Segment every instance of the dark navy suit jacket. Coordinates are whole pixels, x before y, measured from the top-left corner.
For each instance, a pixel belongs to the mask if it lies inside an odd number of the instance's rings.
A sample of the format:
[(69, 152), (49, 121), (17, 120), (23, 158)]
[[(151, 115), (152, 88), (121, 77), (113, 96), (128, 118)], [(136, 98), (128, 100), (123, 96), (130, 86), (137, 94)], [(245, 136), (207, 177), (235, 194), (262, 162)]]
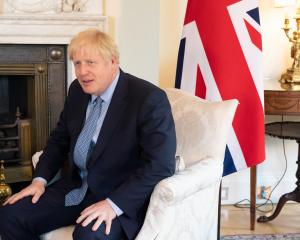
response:
[[(129, 239), (134, 239), (142, 225), (153, 188), (161, 180), (172, 175), (175, 169), (175, 162), (176, 140), (174, 123), (169, 102), (165, 92), (152, 84), (121, 71), (120, 76), (93, 152), (87, 163), (89, 189), (95, 195), (97, 200), (109, 198), (124, 212), (119, 219), (124, 230)], [(34, 177), (42, 177), (49, 181), (62, 166), (67, 158), (69, 166), (58, 183), (64, 187), (66, 192), (81, 185), (81, 180), (76, 166), (73, 162), (73, 153), (75, 144), (83, 126), (90, 96), (84, 92), (76, 79), (70, 86), (68, 95), (56, 129), (52, 133), (36, 168)]]

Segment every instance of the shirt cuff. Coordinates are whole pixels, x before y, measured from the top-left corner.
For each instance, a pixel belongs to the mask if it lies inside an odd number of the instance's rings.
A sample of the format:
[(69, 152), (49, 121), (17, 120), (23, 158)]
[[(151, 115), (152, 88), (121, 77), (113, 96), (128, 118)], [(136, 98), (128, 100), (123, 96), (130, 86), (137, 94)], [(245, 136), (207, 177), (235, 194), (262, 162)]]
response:
[(41, 177), (35, 177), (32, 181), (32, 182), (36, 180), (39, 181), (43, 182), (45, 187), (47, 185), (47, 183), (46, 179), (45, 179)]
[(108, 201), (111, 206), (118, 217), (123, 214), (123, 211), (113, 202), (108, 198), (106, 200)]

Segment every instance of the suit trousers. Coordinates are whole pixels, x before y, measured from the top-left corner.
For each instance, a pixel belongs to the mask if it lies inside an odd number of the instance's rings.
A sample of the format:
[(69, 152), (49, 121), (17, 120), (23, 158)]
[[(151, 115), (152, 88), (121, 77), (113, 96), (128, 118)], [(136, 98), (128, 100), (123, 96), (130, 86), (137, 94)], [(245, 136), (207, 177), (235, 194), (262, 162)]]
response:
[[(48, 186), (46, 190), (37, 203), (33, 204), (31, 201), (32, 197), (27, 197), (20, 200), (14, 204), (0, 207), (0, 232), (1, 240), (39, 240), (39, 235), (61, 227), (76, 224), (76, 219), (80, 216), (80, 212), (87, 207), (96, 202), (96, 200), (88, 190), (86, 197), (80, 205), (68, 207), (64, 206), (66, 192), (62, 189), (57, 188), (54, 183), (54, 186)], [(80, 224), (76, 225), (73, 235), (73, 239), (78, 240), (83, 240), (87, 239), (92, 240), (115, 240), (126, 239), (118, 218), (113, 220), (110, 234), (105, 236), (105, 223), (101, 224), (97, 231), (91, 231), (94, 221), (86, 227), (82, 227)]]

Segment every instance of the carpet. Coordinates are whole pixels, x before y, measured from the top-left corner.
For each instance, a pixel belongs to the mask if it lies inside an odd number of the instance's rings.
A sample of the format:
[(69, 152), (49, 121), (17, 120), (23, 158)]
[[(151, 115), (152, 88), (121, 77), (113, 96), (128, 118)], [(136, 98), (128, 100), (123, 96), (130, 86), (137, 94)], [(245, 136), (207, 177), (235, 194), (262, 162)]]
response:
[(247, 235), (249, 234), (241, 235), (223, 236), (219, 239), (222, 240), (261, 240), (300, 240), (300, 233), (291, 233), (289, 234), (265, 234)]

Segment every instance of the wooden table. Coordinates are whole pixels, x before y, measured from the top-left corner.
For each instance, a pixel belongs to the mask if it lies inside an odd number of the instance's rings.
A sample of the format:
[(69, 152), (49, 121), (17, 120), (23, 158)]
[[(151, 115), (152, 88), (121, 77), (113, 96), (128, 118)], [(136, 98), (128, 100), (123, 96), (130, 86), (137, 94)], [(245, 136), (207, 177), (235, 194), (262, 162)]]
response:
[(264, 99), (265, 107), (265, 114), (268, 115), (300, 115), (300, 91), (282, 90), (265, 90), (264, 93), (265, 101)]
[[(264, 97), (265, 115), (289, 115), (300, 116), (300, 91), (289, 90), (285, 90), (280, 87), (278, 82), (278, 85), (264, 91)], [(274, 213), (274, 214), (269, 217), (262, 217), (257, 220), (260, 222), (264, 222), (273, 220), (279, 213), (284, 204), (287, 200), (291, 200), (295, 201), (300, 202), (299, 190), (300, 186), (300, 180), (299, 182), (300, 174), (300, 156), (298, 153), (298, 169), (296, 175), (298, 180), (296, 184), (297, 186), (295, 190), (291, 193), (286, 194), (281, 197)], [(251, 184), (250, 189), (251, 200), (250, 207), (250, 229), (253, 230), (255, 229), (256, 199), (256, 167), (252, 167), (251, 170), (250, 180)], [(299, 145), (300, 138), (297, 134), (292, 136), (288, 136), (282, 133), (276, 135), (283, 138), (295, 139)], [(276, 130), (268, 128), (275, 128), (271, 125), (266, 126), (266, 134), (271, 133)], [(287, 124), (286, 126), (290, 127), (291, 124)], [(299, 149), (300, 152), (300, 146)]]

